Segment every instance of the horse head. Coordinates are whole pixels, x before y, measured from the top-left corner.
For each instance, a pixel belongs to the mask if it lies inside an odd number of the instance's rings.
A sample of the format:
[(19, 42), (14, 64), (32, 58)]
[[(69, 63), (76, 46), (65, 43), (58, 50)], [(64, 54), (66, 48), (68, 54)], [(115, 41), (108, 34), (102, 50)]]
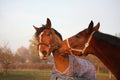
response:
[(60, 49), (59, 47), (59, 52), (62, 53), (62, 52), (66, 53), (70, 54), (69, 53), (73, 55), (78, 56), (87, 55), (87, 51), (86, 53), (87, 47), (91, 46), (89, 45), (92, 38), (92, 37), (96, 31), (98, 31), (100, 24), (99, 22), (95, 27), (93, 21), (91, 21), (88, 27), (89, 28), (87, 28), (73, 36), (69, 38), (64, 40), (65, 41), (62, 41)]
[(40, 59), (47, 59), (51, 52), (55, 51), (59, 46), (60, 42), (61, 42), (62, 38), (61, 34), (55, 30), (56, 29), (51, 28), (51, 22), (49, 18), (47, 18), (46, 25), (41, 25), (43, 26), (39, 28), (35, 26), (33, 26), (35, 29), (36, 30), (35, 37), (38, 41), (38, 46)]

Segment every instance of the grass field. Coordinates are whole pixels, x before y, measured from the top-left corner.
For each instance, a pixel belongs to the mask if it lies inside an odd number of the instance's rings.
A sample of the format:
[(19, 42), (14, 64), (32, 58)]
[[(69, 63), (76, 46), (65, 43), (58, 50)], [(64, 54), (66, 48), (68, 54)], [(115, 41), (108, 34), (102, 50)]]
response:
[[(12, 70), (8, 71), (8, 74), (3, 74), (1, 71), (0, 74), (0, 80), (50, 80), (51, 72), (51, 70)], [(108, 75), (109, 74), (97, 73), (98, 79), (99, 80), (109, 80)], [(117, 80), (114, 78), (112, 78), (112, 80)]]
[(112, 79), (109, 79), (109, 78), (108, 74), (104, 73), (97, 73), (98, 80), (118, 80), (116, 79), (115, 78), (112, 74)]
[(49, 80), (50, 79), (51, 71), (52, 70), (19, 70), (15, 71), (17, 70), (11, 70), (13, 71), (8, 71), (8, 74), (2, 74), (1, 72), (0, 76), (0, 80)]

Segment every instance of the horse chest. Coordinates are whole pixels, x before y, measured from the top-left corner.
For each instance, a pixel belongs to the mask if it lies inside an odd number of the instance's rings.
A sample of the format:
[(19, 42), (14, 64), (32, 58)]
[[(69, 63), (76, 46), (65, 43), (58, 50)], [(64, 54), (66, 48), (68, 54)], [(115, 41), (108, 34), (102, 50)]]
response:
[[(54, 65), (53, 70), (51, 80), (56, 80), (56, 77), (62, 78), (59, 80), (70, 80), (68, 79), (73, 80), (79, 80), (85, 78), (85, 79), (90, 78), (92, 78), (89, 80), (96, 80), (95, 69), (93, 65), (89, 62), (85, 60), (81, 59), (78, 59), (72, 56), (69, 56), (69, 67), (62, 73), (57, 70), (55, 66)], [(91, 73), (93, 74), (90, 74)]]

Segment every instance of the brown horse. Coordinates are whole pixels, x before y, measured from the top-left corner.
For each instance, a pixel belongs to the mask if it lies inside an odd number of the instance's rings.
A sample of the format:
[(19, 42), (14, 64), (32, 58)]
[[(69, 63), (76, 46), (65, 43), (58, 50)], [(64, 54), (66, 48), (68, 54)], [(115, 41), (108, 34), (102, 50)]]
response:
[[(89, 54), (92, 54), (98, 57), (108, 68), (115, 76), (118, 80), (120, 80), (120, 38), (115, 37), (107, 34), (102, 33), (98, 31), (100, 25), (99, 23), (94, 27), (93, 28), (93, 23), (91, 20), (91, 22), (88, 27), (88, 28), (69, 38), (65, 40), (61, 43), (61, 49), (60, 47), (59, 52), (63, 52), (63, 51), (68, 53), (68, 50), (72, 55), (79, 56), (85, 55)], [(78, 53), (79, 51), (79, 55)]]
[(76, 58), (73, 56), (66, 54), (62, 55), (57, 52), (59, 51), (57, 51), (60, 46), (60, 45), (62, 41), (62, 37), (60, 33), (55, 30), (56, 29), (51, 28), (51, 22), (48, 18), (47, 21), (46, 25), (41, 26), (43, 27), (38, 28), (34, 26), (34, 27), (36, 30), (35, 37), (38, 39), (39, 45), (38, 44), (39, 50), (39, 55), (41, 59), (48, 59), (46, 58), (50, 55), (51, 51), (53, 53), (54, 63), (55, 61), (54, 66), (52, 74), (51, 80), (96, 80), (96, 74), (94, 66), (89, 62), (87, 60), (79, 59), (81, 58)]

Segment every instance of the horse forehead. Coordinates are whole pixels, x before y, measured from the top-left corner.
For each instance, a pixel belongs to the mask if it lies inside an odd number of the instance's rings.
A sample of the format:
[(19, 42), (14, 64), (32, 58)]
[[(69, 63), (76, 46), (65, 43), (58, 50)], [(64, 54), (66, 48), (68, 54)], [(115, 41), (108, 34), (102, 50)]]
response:
[(41, 32), (48, 33), (52, 33), (54, 31), (51, 29), (46, 29)]
[(49, 31), (45, 30), (47, 29), (44, 30), (41, 32), (40, 33), (38, 36), (40, 37), (38, 38), (41, 38), (43, 34), (44, 34)]
[(37, 37), (42, 38), (42, 36), (44, 33), (44, 31), (42, 31), (39, 35), (39, 36)]
[(45, 34), (49, 33), (53, 34), (53, 30), (49, 29), (46, 29), (42, 31), (38, 36), (40, 40), (40, 41), (44, 38), (46, 38), (46, 36), (44, 36), (44, 34), (47, 35)]

